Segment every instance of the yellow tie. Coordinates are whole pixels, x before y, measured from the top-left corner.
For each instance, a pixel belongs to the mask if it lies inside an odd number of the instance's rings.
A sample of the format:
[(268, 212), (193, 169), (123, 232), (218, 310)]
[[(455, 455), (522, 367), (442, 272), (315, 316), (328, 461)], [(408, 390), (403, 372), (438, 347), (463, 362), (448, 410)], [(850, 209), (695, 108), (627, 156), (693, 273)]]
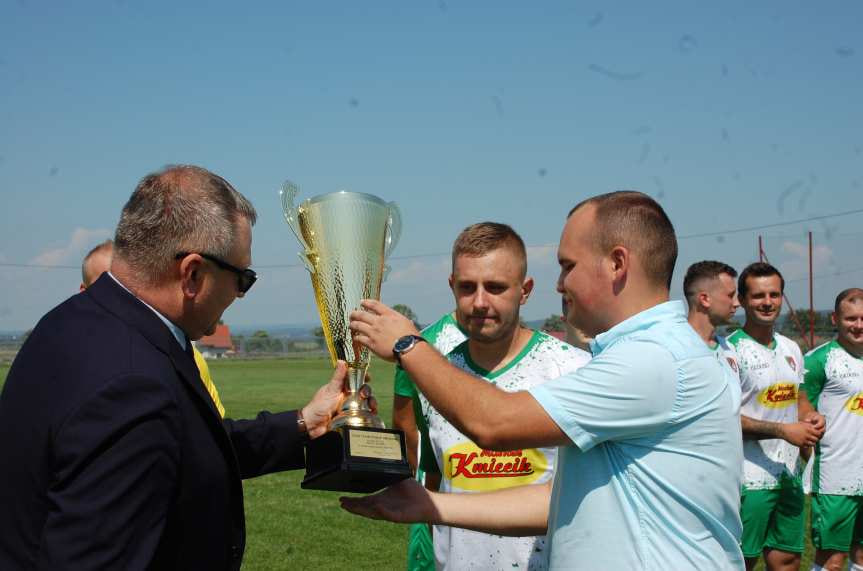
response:
[(201, 379), (207, 391), (211, 397), (221, 417), (224, 418), (225, 414), (225, 410), (220, 400), (217, 388), (212, 381), (209, 369), (206, 361), (203, 356), (194, 345), (193, 348), (194, 359), (199, 370)]

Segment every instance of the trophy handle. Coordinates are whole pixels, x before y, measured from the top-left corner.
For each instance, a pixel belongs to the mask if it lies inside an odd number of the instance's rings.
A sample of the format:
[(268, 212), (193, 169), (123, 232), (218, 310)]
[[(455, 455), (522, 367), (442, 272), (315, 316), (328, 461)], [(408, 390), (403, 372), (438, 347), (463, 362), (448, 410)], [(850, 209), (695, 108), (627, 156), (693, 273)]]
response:
[(395, 202), (388, 202), (389, 212), (389, 217), (387, 223), (387, 227), (384, 256), (386, 260), (389, 257), (400, 239), (402, 227), (402, 222), (400, 209)]
[[(400, 209), (395, 202), (388, 202), (389, 216), (387, 222), (385, 242), (384, 259), (388, 259), (400, 239), (402, 224)], [(386, 264), (383, 266), (382, 281), (386, 281), (391, 269), (390, 265)]]
[(283, 214), (286, 221), (297, 239), (305, 251), (298, 254), (305, 268), (311, 273), (315, 273), (314, 268), (308, 256), (311, 250), (302, 235), (298, 221), (298, 210), (294, 203), (296, 197), (299, 191), (298, 187), (290, 181), (285, 181), (279, 192), (281, 198), (283, 209)]

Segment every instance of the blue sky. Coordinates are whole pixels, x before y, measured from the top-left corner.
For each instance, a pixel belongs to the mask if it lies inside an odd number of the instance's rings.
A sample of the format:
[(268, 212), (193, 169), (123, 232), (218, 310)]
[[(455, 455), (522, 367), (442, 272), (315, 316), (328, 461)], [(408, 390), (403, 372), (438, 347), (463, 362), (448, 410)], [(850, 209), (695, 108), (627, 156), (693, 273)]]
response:
[[(568, 208), (589, 195), (628, 187), (648, 192), (664, 204), (681, 238), (681, 252), (673, 286), (677, 297), (685, 267), (700, 259), (720, 259), (740, 268), (757, 257), (757, 234), (764, 234), (768, 256), (786, 275), (792, 303), (806, 305), (806, 230), (815, 233), (816, 306), (828, 308), (839, 289), (863, 283), (861, 191), (863, 186), (863, 46), (859, 39), (861, 3), (747, 2), (410, 2), (70, 2), (0, 1), (0, 330), (27, 329), (46, 311), (76, 291), (80, 276), (74, 268), (88, 248), (111, 235), (123, 204), (142, 175), (169, 163), (198, 163), (227, 178), (257, 206), (260, 216), (254, 231), (253, 259), (261, 277), (250, 294), (225, 312), (228, 324), (313, 323), (317, 318), (308, 276), (297, 264), (297, 244), (281, 216), (277, 190), (284, 178), (298, 183), (302, 198), (342, 189), (371, 193), (401, 204), (405, 229), (382, 293), (385, 302), (409, 304), (426, 323), (453, 305), (446, 283), (450, 243), (463, 226), (486, 219), (511, 223), (530, 246), (530, 269), (538, 284), (522, 315), (531, 320), (557, 311), (555, 246)], [(729, 231), (842, 213), (852, 214), (741, 232)]]

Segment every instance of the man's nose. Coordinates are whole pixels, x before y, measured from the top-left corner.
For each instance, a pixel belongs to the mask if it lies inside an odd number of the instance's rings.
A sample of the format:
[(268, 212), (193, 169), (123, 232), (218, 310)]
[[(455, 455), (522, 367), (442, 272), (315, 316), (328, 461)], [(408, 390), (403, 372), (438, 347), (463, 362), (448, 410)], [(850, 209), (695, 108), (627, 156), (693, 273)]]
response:
[(473, 305), (478, 308), (484, 308), (488, 307), (488, 294), (481, 287), (476, 290), (473, 302)]

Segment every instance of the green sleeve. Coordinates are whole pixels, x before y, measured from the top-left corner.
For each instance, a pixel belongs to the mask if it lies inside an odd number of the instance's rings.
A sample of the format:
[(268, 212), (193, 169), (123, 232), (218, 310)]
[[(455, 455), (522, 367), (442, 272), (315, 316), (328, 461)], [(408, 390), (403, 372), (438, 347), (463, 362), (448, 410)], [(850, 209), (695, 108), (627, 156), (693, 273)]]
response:
[(427, 427), (423, 426), (421, 429), (418, 421), (418, 425), (420, 437), (420, 467), (426, 474), (440, 474), (441, 470), (438, 464), (428, 433)]
[(396, 370), (394, 378), (394, 395), (410, 398), (415, 398), (417, 395), (417, 389), (410, 377), (400, 366), (396, 366)]
[(818, 399), (826, 381), (825, 368), (825, 358), (826, 352), (821, 351), (807, 354), (804, 358), (804, 363), (805, 375), (804, 382), (801, 388), (806, 391), (808, 399), (813, 406), (817, 408)]

